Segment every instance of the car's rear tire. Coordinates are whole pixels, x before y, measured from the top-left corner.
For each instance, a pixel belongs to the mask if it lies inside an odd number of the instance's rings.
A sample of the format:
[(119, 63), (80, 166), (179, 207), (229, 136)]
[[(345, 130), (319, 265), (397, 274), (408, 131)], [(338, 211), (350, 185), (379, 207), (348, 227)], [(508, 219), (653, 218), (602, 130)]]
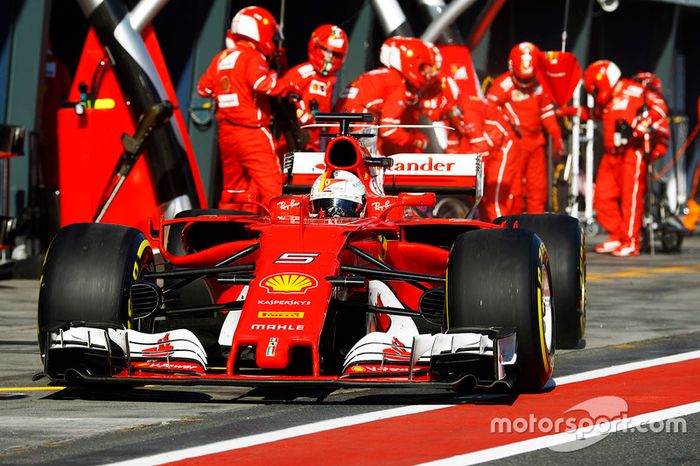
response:
[(103, 224), (72, 224), (60, 230), (49, 246), (43, 266), (38, 305), (39, 344), (43, 351), (46, 332), (58, 325), (72, 321), (87, 321), (119, 324), (131, 327), (130, 304), (131, 284), (146, 270), (153, 269), (153, 253), (149, 242), (139, 230), (119, 225)]
[(458, 236), (451, 250), (448, 263), (446, 305), (443, 327), (445, 331), (468, 327), (494, 327), (515, 328), (517, 333), (516, 387), (525, 390), (539, 390), (549, 380), (553, 368), (555, 332), (554, 317), (549, 296), (550, 273), (546, 249), (540, 239), (530, 231), (516, 229), (486, 229), (465, 233)]
[(510, 227), (517, 223), (517, 227), (530, 230), (540, 237), (546, 246), (549, 256), (552, 278), (553, 301), (556, 314), (556, 347), (562, 349), (580, 347), (585, 333), (586, 313), (586, 271), (585, 238), (583, 230), (578, 220), (567, 215), (547, 214), (523, 214), (497, 218), (496, 223), (506, 222)]

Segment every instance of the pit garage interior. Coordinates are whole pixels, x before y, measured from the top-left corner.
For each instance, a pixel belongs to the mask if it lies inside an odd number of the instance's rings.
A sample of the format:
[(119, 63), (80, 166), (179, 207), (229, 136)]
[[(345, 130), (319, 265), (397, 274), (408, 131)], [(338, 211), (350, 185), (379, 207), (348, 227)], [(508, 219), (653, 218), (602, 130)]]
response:
[[(700, 93), (700, 27), (700, 0), (579, 0), (567, 2), (563, 0), (475, 0), (459, 17), (436, 41), (469, 44), (478, 76), (484, 85), (507, 69), (507, 54), (514, 43), (531, 40), (543, 50), (562, 50), (562, 29), (567, 28), (566, 50), (574, 52), (582, 67), (601, 57), (615, 61), (627, 77), (639, 71), (652, 71), (662, 79), (672, 118), (673, 138), (665, 162), (672, 158), (697, 122), (695, 101)], [(77, 1), (11, 0), (0, 2), (0, 123), (23, 128), (26, 136), (14, 156), (0, 158), (0, 185), (2, 225), (0, 242), (5, 245), (0, 261), (14, 267), (3, 267), (3, 274), (37, 277), (43, 252), (60, 225), (61, 184), (56, 175), (55, 145), (62, 136), (51, 122), (51, 112), (56, 112), (55, 104), (47, 104), (45, 74), (55, 74), (58, 66), (66, 68), (71, 83), (90, 27)], [(232, 15), (241, 8), (256, 3), (226, 0), (172, 0), (151, 2), (163, 6), (152, 23), (158, 39), (192, 143), (208, 204), (215, 205), (220, 189), (215, 125), (208, 102), (196, 95), (196, 83), (214, 55), (224, 47), (224, 37)], [(339, 2), (330, 7), (326, 1), (311, 0), (303, 2), (287, 2), (283, 22), (289, 65), (305, 61), (308, 36), (317, 25), (333, 22), (347, 31), (351, 38), (349, 54), (336, 86), (337, 92), (359, 74), (378, 65), (378, 48), (388, 35), (421, 35), (436, 16), (453, 2), (421, 0)], [(673, 172), (676, 209), (682, 209), (700, 153), (700, 144), (694, 144), (681, 159)], [(265, 1), (259, 4), (280, 16), (281, 1)], [(583, 216), (584, 201), (573, 215)], [(129, 10), (138, 2), (126, 1)]]

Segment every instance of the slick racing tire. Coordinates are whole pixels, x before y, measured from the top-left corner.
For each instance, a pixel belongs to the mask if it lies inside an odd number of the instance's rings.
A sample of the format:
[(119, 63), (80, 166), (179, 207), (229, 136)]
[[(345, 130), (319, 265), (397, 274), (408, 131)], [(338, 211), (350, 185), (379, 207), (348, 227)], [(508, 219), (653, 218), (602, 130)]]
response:
[(530, 230), (540, 237), (546, 246), (548, 252), (552, 276), (552, 285), (553, 305), (556, 316), (556, 347), (560, 349), (578, 348), (581, 344), (585, 333), (586, 313), (586, 271), (585, 238), (582, 227), (577, 219), (566, 215), (548, 214), (524, 214), (499, 218), (494, 222), (514, 226)]
[(555, 328), (550, 296), (550, 274), (547, 252), (539, 237), (527, 230), (509, 229), (485, 229), (465, 233), (458, 236), (452, 248), (448, 261), (446, 303), (444, 321), (444, 331), (473, 327), (492, 327), (515, 328), (517, 333), (516, 387), (521, 390), (540, 390), (552, 375), (554, 355)]
[(38, 306), (39, 343), (43, 353), (46, 332), (67, 322), (76, 321), (111, 323), (131, 327), (130, 304), (131, 284), (147, 270), (154, 270), (153, 252), (147, 239), (139, 230), (119, 225), (103, 224), (72, 224), (60, 230), (49, 246), (43, 266)]

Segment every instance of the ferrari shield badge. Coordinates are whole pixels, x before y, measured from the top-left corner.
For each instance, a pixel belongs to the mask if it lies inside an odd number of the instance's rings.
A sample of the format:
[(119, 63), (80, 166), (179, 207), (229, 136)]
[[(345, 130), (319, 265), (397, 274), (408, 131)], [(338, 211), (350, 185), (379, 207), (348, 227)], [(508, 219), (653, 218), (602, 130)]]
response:
[(266, 351), (266, 356), (269, 357), (274, 357), (276, 352), (276, 348), (278, 344), (279, 340), (279, 338), (275, 337), (271, 337), (269, 341)]

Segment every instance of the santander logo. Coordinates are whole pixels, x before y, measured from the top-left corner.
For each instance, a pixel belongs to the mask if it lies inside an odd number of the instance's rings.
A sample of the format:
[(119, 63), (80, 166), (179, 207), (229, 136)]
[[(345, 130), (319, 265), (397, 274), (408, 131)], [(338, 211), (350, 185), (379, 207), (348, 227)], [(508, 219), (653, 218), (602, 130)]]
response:
[(398, 161), (394, 163), (392, 167), (388, 168), (387, 171), (391, 173), (422, 172), (452, 172), (456, 164), (455, 162), (435, 162), (433, 158), (429, 156), (426, 161), (424, 157), (416, 157), (417, 161)]

